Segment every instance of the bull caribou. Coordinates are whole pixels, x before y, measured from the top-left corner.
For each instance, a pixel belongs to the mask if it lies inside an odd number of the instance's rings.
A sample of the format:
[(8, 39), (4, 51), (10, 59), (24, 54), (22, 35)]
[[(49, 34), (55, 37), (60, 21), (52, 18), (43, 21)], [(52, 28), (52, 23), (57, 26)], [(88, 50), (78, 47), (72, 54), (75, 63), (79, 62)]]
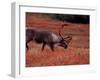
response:
[(71, 36), (63, 37), (62, 37), (61, 33), (61, 29), (65, 26), (69, 24), (63, 24), (61, 28), (60, 30), (59, 28), (59, 35), (58, 35), (51, 31), (42, 30), (34, 29), (26, 29), (26, 48), (29, 49), (28, 43), (31, 41), (35, 41), (37, 43), (41, 44), (42, 42), (42, 46), (41, 50), (43, 51), (45, 46), (48, 45), (52, 51), (54, 51), (54, 47), (55, 45), (60, 46), (66, 49), (68, 46), (68, 45), (72, 39), (72, 37)]

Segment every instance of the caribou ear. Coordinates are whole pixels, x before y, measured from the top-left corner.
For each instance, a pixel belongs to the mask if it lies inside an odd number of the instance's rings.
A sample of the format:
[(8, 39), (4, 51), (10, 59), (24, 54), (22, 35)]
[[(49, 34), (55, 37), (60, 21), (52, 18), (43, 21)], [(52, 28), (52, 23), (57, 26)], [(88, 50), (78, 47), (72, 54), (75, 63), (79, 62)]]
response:
[(59, 36), (61, 36), (62, 38), (60, 31), (59, 32)]

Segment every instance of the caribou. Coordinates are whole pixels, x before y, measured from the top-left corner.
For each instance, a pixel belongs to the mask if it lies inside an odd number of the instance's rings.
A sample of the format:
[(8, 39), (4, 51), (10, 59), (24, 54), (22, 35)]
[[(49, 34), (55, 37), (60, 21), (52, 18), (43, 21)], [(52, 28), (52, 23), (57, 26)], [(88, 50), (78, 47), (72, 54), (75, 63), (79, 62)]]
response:
[(28, 51), (29, 48), (28, 43), (31, 41), (35, 41), (36, 43), (41, 44), (42, 42), (42, 46), (41, 50), (43, 51), (45, 46), (48, 45), (53, 52), (54, 50), (54, 46), (56, 45), (64, 48), (65, 50), (68, 46), (68, 45), (72, 39), (72, 36), (67, 35), (69, 36), (66, 37), (62, 37), (61, 32), (64, 26), (68, 25), (67, 24), (63, 24), (59, 30), (59, 35), (58, 35), (55, 33), (51, 31), (44, 30), (34, 29), (28, 29), (27, 27), (26, 32), (26, 47)]

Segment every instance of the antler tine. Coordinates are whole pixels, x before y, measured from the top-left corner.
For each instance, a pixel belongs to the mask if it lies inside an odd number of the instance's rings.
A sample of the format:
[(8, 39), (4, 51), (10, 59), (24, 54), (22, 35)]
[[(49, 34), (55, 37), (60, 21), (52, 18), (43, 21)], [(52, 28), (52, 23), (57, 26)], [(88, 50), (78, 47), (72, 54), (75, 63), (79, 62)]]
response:
[(59, 28), (59, 34), (61, 37), (61, 30)]
[(66, 41), (68, 45), (69, 43), (72, 39), (72, 38), (73, 37), (69, 36), (68, 35), (67, 40), (64, 39), (65, 43)]
[(66, 37), (64, 37), (64, 39), (71, 38), (73, 37), (69, 35)]

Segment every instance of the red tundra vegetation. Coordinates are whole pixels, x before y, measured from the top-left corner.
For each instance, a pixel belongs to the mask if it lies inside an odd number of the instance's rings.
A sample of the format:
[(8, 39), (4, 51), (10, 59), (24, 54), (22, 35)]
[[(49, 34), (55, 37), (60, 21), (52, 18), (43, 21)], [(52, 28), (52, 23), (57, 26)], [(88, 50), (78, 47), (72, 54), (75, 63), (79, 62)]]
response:
[(72, 36), (72, 39), (68, 46), (68, 48), (66, 49), (63, 48), (58, 46), (54, 48), (55, 50), (56, 51), (51, 51), (51, 50), (47, 45), (44, 50), (45, 51), (41, 51), (42, 44), (38, 44), (33, 41), (29, 42), (28, 44), (30, 49), (26, 51), (26, 67), (31, 67), (48, 66), (54, 66), (71, 65), (76, 65), (76, 64), (80, 65), (85, 64), (89, 64), (89, 57), (90, 59), (89, 50), (89, 24), (75, 23), (65, 22), (58, 20), (50, 18), (48, 15), (42, 14), (30, 13), (26, 13), (26, 25), (27, 29), (28, 27), (47, 30), (54, 32), (56, 34), (58, 34), (59, 29), (63, 23), (69, 24), (62, 29), (62, 34), (63, 36), (70, 35)]

